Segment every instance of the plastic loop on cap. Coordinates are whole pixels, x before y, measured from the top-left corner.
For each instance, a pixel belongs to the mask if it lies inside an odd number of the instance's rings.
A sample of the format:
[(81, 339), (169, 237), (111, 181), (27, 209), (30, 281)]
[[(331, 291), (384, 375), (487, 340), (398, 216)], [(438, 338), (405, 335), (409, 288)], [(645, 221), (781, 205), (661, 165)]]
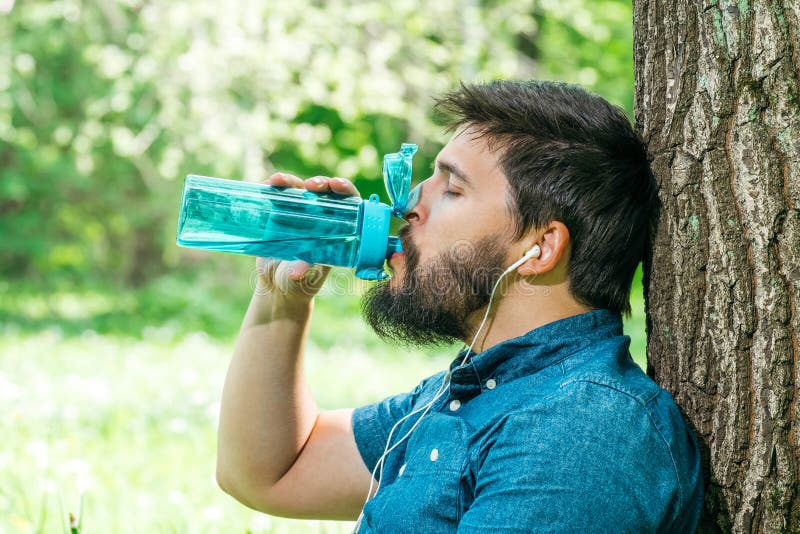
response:
[(391, 214), (396, 217), (402, 218), (406, 212), (409, 201), (410, 186), (412, 179), (412, 165), (413, 157), (418, 149), (417, 145), (412, 143), (403, 143), (399, 152), (384, 155), (383, 173), (386, 189), (392, 203)]

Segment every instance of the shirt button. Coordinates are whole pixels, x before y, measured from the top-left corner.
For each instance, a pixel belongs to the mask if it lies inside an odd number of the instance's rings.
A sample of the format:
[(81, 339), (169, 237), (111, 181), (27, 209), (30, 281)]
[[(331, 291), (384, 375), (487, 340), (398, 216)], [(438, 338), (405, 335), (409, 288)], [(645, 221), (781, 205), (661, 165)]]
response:
[(398, 472), (398, 476), (402, 476), (406, 467), (406, 464), (403, 464), (400, 468)]
[(496, 387), (496, 381), (493, 379), (488, 379), (485, 384), (487, 388), (488, 389), (492, 390), (493, 389)]
[(455, 399), (456, 400), (452, 400), (449, 406), (450, 411), (456, 411), (460, 408), (461, 404), (459, 400)]
[(437, 461), (439, 457), (439, 452), (437, 448), (433, 448), (430, 454), (430, 460), (433, 462)]

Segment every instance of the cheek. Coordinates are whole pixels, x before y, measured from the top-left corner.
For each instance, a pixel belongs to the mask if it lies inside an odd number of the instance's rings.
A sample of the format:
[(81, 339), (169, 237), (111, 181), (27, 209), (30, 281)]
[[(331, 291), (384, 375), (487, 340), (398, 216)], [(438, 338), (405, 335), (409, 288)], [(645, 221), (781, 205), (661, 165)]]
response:
[(481, 238), (490, 235), (501, 233), (504, 228), (503, 224), (508, 222), (505, 207), (496, 204), (477, 203), (471, 199), (463, 199), (459, 201), (442, 202), (429, 212), (428, 217), (416, 243), (419, 251), (420, 265), (432, 258), (446, 251), (458, 254), (460, 258), (470, 253), (472, 249)]
[(449, 220), (445, 216), (426, 226), (424, 237), (417, 243), (419, 252), (420, 265), (424, 264), (432, 258), (448, 252), (452, 253), (457, 249), (462, 250), (471, 247), (482, 234), (479, 226), (467, 218), (460, 217)]

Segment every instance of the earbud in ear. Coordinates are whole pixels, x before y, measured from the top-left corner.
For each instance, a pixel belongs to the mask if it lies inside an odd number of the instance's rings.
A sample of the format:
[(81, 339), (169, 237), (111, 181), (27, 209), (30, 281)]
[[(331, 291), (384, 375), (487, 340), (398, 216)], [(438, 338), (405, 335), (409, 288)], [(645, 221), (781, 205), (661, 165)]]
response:
[(540, 245), (536, 244), (529, 250), (524, 254), (523, 258), (528, 259), (533, 258), (537, 258), (540, 256), (541, 252)]
[(538, 258), (541, 254), (541, 250), (538, 244), (537, 244), (525, 253), (522, 257), (507, 268), (506, 273), (509, 272), (523, 264), (527, 260), (534, 257)]

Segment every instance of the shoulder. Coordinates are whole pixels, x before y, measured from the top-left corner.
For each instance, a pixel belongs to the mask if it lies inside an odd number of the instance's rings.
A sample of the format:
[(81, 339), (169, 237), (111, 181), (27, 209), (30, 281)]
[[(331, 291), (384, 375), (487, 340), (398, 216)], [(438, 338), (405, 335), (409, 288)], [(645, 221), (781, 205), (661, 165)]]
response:
[(702, 478), (697, 444), (668, 393), (654, 384), (647, 387), (585, 377), (566, 381), (539, 402), (510, 411), (500, 417), (492, 432), (487, 436), (476, 462), (478, 473), (492, 463), (489, 471), (502, 467), (502, 458), (508, 459), (506, 469), (517, 477), (530, 478), (531, 485), (553, 486), (586, 506), (606, 506), (622, 514), (632, 510), (644, 510), (643, 521), (654, 520), (657, 524), (687, 516), (691, 517), (702, 503)]
[[(616, 458), (619, 463), (629, 459), (644, 471), (659, 470), (671, 472), (674, 479), (686, 467), (685, 463), (695, 461), (696, 447), (693, 436), (671, 396), (643, 374), (644, 380), (639, 383), (601, 375), (566, 379), (533, 404), (519, 406), (501, 415), (494, 428), (495, 438), (528, 442), (532, 449), (538, 446), (550, 447), (557, 445), (562, 450), (569, 449), (573, 455), (585, 454), (589, 459), (604, 455)], [(640, 458), (646, 458), (645, 463), (640, 463)]]
[(423, 406), (432, 400), (439, 390), (445, 376), (445, 372), (440, 372), (421, 381), (413, 390), (388, 397), (378, 402), (358, 407), (353, 410), (351, 418), (351, 425), (356, 445), (366, 464), (371, 470), (383, 453), (385, 445), (393, 428), (402, 420), (419, 407)]
[(587, 449), (601, 447), (625, 435), (627, 443), (619, 443), (622, 452), (645, 445), (640, 438), (646, 438), (655, 446), (661, 440), (657, 428), (661, 426), (654, 424), (652, 407), (655, 397), (668, 394), (657, 388), (647, 396), (637, 395), (607, 382), (578, 379), (563, 382), (549, 391), (547, 396), (538, 398), (534, 403), (519, 406), (500, 415), (494, 430), (498, 434), (507, 439), (514, 439), (521, 435), (528, 436), (532, 443), (556, 441), (565, 444), (579, 438), (593, 437), (586, 444)]
[(437, 394), (445, 378), (445, 372), (439, 372), (422, 380), (419, 384), (410, 391), (397, 394), (374, 403), (355, 408), (353, 418), (355, 426), (368, 423), (372, 424), (379, 423), (384, 429), (391, 428), (395, 421), (410, 413), (416, 407), (430, 402)]

